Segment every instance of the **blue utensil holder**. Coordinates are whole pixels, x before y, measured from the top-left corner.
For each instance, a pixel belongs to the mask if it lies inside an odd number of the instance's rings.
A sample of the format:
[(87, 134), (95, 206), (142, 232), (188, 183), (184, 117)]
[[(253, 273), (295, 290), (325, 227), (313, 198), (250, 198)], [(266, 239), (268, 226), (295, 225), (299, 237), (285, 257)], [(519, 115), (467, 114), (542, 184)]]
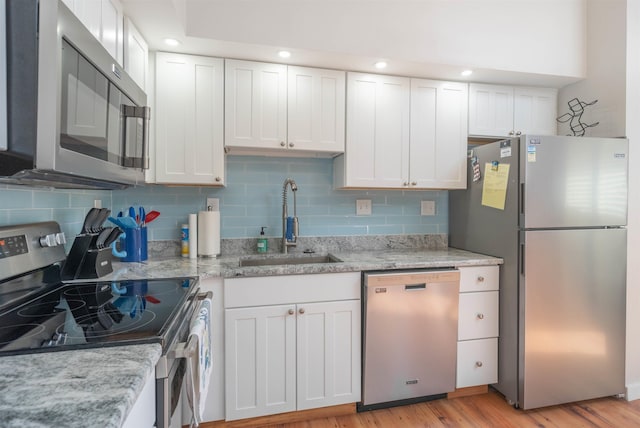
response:
[(120, 250), (126, 252), (126, 256), (122, 257), (120, 261), (127, 262), (137, 262), (146, 261), (148, 257), (147, 248), (148, 241), (147, 240), (147, 227), (139, 227), (137, 228), (124, 228), (124, 236), (121, 240)]

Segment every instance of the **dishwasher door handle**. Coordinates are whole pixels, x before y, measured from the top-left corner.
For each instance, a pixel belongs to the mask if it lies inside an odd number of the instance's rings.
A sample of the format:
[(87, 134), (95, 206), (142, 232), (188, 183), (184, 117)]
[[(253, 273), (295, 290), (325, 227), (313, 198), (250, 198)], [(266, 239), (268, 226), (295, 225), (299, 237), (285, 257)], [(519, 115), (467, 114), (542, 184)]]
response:
[(425, 289), (426, 287), (426, 283), (422, 283), (418, 284), (411, 284), (405, 285), (405, 290), (409, 291), (412, 290), (416, 290)]

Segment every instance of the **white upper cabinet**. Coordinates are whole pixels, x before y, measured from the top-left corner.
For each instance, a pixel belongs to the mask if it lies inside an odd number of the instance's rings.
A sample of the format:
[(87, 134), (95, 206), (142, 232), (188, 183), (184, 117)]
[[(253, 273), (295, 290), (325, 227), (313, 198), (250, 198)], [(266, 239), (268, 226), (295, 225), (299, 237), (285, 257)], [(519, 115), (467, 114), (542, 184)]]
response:
[(383, 188), (400, 188), (407, 179), (409, 168), (409, 134), (410, 78), (383, 75), (347, 73), (347, 109), (346, 154), (337, 158), (334, 167), (337, 187)]
[(381, 75), (347, 73), (347, 135), (345, 155), (337, 157), (334, 163), (334, 185), (338, 188), (387, 188), (410, 189), (464, 188), (466, 184), (467, 102), (467, 88), (466, 84)]
[(345, 129), (345, 73), (341, 71), (289, 66), (287, 71), (288, 79), (288, 147), (294, 149), (308, 150), (321, 152), (344, 153)]
[(167, 53), (156, 53), (156, 103), (155, 126), (156, 132), (155, 163), (156, 183), (208, 185), (224, 186), (223, 107), (224, 91), (223, 76), (224, 59)]
[(277, 154), (292, 152), (341, 153), (344, 149), (344, 113), (345, 105), (344, 72), (237, 60), (226, 60), (225, 77), (225, 145), (233, 153), (265, 151)]
[(148, 53), (148, 46), (145, 40), (133, 24), (129, 18), (125, 17), (124, 22), (124, 66), (125, 70), (142, 89), (147, 93)]
[(410, 187), (423, 188), (440, 188), (453, 189), (466, 187), (467, 115), (468, 93), (467, 84), (419, 79), (411, 79), (411, 114), (409, 176), (407, 180)]
[(119, 0), (64, 0), (64, 2), (69, 8), (80, 20), (101, 43), (112, 56), (119, 64), (123, 64), (123, 10), (122, 5)]
[(557, 111), (557, 90), (549, 88), (536, 88), (501, 86), (497, 85), (470, 84), (469, 91), (469, 135), (476, 136), (484, 136), (507, 137), (527, 134), (555, 135), (557, 131), (556, 121)]
[(282, 148), (286, 146), (286, 136), (287, 78), (285, 65), (233, 60), (226, 60), (225, 77), (225, 143), (226, 147), (277, 148)]

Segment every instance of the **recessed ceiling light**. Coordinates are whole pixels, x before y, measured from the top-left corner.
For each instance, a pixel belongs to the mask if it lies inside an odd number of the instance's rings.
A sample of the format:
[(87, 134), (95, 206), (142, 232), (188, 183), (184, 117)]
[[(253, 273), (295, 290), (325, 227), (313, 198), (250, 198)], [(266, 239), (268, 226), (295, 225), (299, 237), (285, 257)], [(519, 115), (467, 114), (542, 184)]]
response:
[(176, 40), (178, 39), (169, 38), (165, 38), (164, 41), (164, 43), (170, 46), (176, 46), (180, 45), (180, 41)]
[(290, 51), (282, 50), (278, 52), (278, 56), (282, 58), (289, 58), (291, 55)]
[(470, 76), (473, 72), (473, 70), (465, 70), (461, 72), (461, 75), (464, 76)]
[(375, 67), (378, 69), (383, 69), (387, 67), (387, 63), (384, 61), (379, 61), (375, 63)]

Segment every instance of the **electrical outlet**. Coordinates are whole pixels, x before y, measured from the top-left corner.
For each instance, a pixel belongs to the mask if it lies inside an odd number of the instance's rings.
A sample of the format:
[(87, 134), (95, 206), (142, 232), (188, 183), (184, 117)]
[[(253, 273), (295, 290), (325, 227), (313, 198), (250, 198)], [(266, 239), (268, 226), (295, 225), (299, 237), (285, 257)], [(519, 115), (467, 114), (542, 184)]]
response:
[(206, 201), (206, 207), (204, 207), (208, 210), (209, 205), (213, 211), (220, 211), (219, 202), (219, 198), (207, 198)]
[(424, 216), (434, 216), (435, 214), (435, 201), (421, 201), (421, 215)]
[(356, 203), (356, 215), (360, 216), (367, 215), (372, 215), (372, 211), (371, 200), (366, 199), (368, 200), (357, 200)]
[(100, 208), (98, 209), (102, 208), (102, 200), (100, 199), (95, 199), (94, 202), (94, 208)]

